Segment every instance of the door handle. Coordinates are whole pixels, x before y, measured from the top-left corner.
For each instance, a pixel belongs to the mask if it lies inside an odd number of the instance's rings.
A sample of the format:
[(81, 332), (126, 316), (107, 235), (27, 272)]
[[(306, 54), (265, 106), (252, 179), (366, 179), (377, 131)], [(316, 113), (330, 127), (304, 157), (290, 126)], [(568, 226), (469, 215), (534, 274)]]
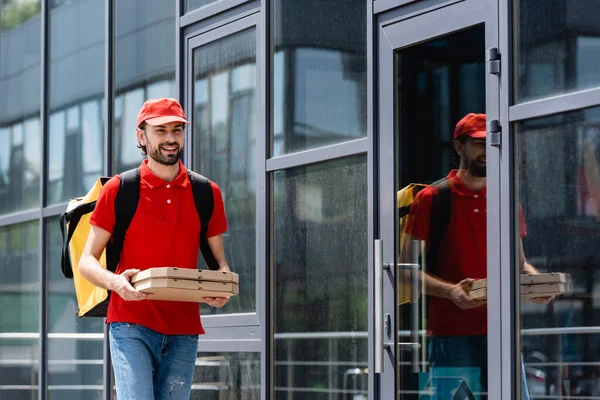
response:
[(374, 364), (375, 373), (383, 374), (383, 289), (383, 281), (382, 274), (384, 265), (383, 264), (383, 244), (381, 239), (376, 239), (374, 242), (374, 290), (375, 294), (374, 305)]

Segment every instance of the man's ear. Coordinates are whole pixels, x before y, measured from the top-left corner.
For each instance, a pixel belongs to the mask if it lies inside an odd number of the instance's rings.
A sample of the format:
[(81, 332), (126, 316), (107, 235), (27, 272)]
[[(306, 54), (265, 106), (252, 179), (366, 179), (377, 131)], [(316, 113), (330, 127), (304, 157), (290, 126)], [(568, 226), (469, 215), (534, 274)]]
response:
[(460, 141), (458, 140), (454, 140), (453, 143), (454, 149), (456, 153), (460, 156), (462, 153), (463, 148), (464, 144)]
[(145, 146), (147, 145), (145, 131), (141, 129), (137, 128), (136, 130), (136, 134), (138, 142), (143, 146)]

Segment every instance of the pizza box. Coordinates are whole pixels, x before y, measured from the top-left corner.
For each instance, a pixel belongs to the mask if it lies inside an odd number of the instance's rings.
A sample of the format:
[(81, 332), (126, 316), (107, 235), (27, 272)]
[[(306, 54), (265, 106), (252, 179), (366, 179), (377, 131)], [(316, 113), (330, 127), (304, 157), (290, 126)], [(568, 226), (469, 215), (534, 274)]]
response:
[[(554, 284), (521, 285), (520, 289), (521, 299), (526, 300), (538, 297), (547, 297), (561, 295), (566, 292), (566, 283), (556, 283)], [(473, 299), (487, 299), (487, 287), (469, 291), (469, 297)]]
[[(538, 274), (521, 274), (520, 279), (520, 285), (530, 285), (551, 284), (566, 283), (568, 279), (568, 274), (562, 273), (542, 273)], [(479, 279), (472, 282), (470, 286), (471, 290), (476, 290), (487, 287), (487, 279)]]
[(541, 274), (521, 274), (520, 279), (520, 284), (523, 285), (553, 284), (563, 283), (563, 284), (567, 282), (568, 274), (562, 273), (543, 273)]
[(204, 297), (230, 297), (239, 294), (239, 284), (232, 282), (223, 282), (197, 281), (186, 279), (156, 278), (147, 279), (133, 283), (133, 287), (143, 293), (148, 294), (148, 299), (153, 300), (165, 300), (191, 302), (201, 302)]
[(239, 275), (233, 272), (208, 270), (191, 269), (172, 267), (158, 267), (145, 270), (133, 275), (130, 281), (132, 283), (141, 282), (150, 279), (154, 279), (158, 278), (199, 281), (226, 282), (239, 283)]

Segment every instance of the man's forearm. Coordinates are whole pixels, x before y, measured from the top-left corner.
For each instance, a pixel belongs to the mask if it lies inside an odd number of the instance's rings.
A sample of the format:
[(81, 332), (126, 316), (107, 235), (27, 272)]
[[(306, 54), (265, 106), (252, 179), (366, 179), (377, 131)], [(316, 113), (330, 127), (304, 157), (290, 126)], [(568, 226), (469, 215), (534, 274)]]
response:
[(447, 283), (440, 279), (436, 277), (430, 275), (426, 273), (422, 273), (421, 275), (425, 280), (425, 286), (426, 294), (429, 295), (449, 299), (451, 291), (454, 285)]
[(115, 274), (102, 267), (98, 260), (92, 255), (81, 257), (79, 264), (79, 269), (82, 276), (91, 283), (96, 286), (109, 290), (113, 290), (113, 282), (116, 276)]

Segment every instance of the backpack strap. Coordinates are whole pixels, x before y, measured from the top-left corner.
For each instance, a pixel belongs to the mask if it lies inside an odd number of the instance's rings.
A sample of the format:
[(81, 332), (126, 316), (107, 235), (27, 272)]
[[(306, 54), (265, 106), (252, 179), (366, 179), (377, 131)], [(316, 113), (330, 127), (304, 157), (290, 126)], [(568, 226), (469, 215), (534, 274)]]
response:
[(136, 212), (140, 196), (140, 171), (138, 167), (124, 172), (120, 174), (120, 185), (114, 202), (115, 216), (115, 225), (112, 236), (112, 241), (107, 248), (107, 269), (114, 273), (119, 263), (126, 232)]
[(448, 180), (445, 178), (430, 184), (439, 190), (433, 195), (430, 216), (430, 229), (427, 248), (427, 268), (429, 273), (437, 274), (439, 258), (439, 251), (442, 241), (450, 222), (452, 204), (450, 184)]
[(207, 228), (213, 212), (214, 206), (214, 200), (212, 188), (210, 181), (205, 177), (188, 169), (188, 176), (192, 185), (192, 189), (194, 201), (199, 218), (201, 227), (200, 234), (200, 249), (203, 257), (209, 269), (215, 270), (219, 269), (219, 265), (208, 243), (206, 235)]

